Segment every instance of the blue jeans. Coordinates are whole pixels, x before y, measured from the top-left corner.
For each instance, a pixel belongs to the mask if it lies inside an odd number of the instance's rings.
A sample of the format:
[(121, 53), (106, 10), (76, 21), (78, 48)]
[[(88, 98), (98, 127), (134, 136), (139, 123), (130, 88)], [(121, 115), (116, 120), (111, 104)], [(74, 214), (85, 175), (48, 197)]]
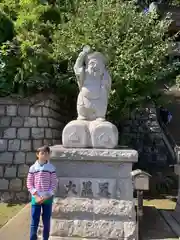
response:
[(36, 205), (32, 205), (31, 210), (31, 221), (30, 236), (30, 240), (37, 240), (37, 232), (39, 224), (41, 212), (41, 207), (42, 209), (42, 213), (43, 231), (43, 240), (48, 240), (49, 238), (50, 226), (50, 222), (52, 211), (52, 204), (42, 204), (38, 205), (38, 204)]

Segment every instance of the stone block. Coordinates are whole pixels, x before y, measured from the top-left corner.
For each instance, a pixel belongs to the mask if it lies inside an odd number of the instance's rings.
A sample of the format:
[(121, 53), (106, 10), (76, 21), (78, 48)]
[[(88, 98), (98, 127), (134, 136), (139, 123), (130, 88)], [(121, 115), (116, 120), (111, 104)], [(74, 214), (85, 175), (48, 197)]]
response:
[(14, 162), (14, 164), (21, 164), (25, 163), (25, 153), (23, 152), (17, 152), (19, 153), (15, 153)]
[(25, 117), (24, 126), (27, 127), (37, 127), (37, 118), (35, 117)]
[(16, 174), (17, 170), (16, 166), (13, 166), (9, 167), (5, 167), (5, 171), (4, 176), (7, 178), (12, 178), (16, 177)]
[(29, 166), (27, 165), (20, 165), (18, 168), (18, 177), (27, 177), (28, 172), (29, 170)]
[(1, 139), (0, 140), (0, 152), (5, 151), (7, 151), (7, 140)]
[[(71, 177), (65, 178), (67, 177), (63, 178), (61, 177), (59, 180), (59, 185), (58, 190), (59, 190), (57, 194), (63, 197), (66, 196), (88, 197), (92, 197), (99, 198), (99, 197), (106, 198), (110, 198), (108, 197), (115, 198), (116, 196), (116, 180), (114, 179), (109, 179), (105, 178), (101, 179), (95, 178), (69, 178)], [(73, 191), (69, 191), (67, 195), (66, 190), (64, 186), (68, 186), (70, 183), (74, 185), (73, 189), (75, 190)], [(88, 193), (87, 191), (88, 188)]]
[(12, 140), (9, 140), (8, 145), (8, 151), (19, 151), (20, 147), (20, 140), (16, 139)]
[(0, 190), (8, 190), (9, 185), (9, 181), (5, 179), (1, 179), (0, 182)]
[(4, 174), (4, 167), (2, 166), (0, 166), (0, 178), (2, 178)]
[(53, 139), (60, 139), (62, 135), (62, 132), (58, 130), (54, 129), (52, 129)]
[(22, 127), (24, 123), (24, 121), (23, 117), (13, 117), (12, 119), (11, 126), (14, 127)]
[(42, 107), (38, 106), (34, 106), (30, 108), (30, 116), (34, 116), (41, 117), (42, 115)]
[(29, 139), (30, 137), (30, 128), (19, 128), (17, 132), (17, 138), (22, 139)]
[(9, 128), (5, 130), (4, 133), (4, 138), (7, 139), (12, 139), (16, 138), (16, 128)]
[(27, 178), (24, 178), (23, 181), (23, 191), (27, 191)]
[(0, 106), (0, 116), (5, 116), (6, 112), (5, 110), (5, 106), (1, 105)]
[(124, 224), (124, 239), (129, 240), (135, 239), (133, 240), (135, 240), (137, 235), (136, 232), (136, 222), (134, 221), (125, 221)]
[(45, 138), (49, 138), (52, 139), (53, 138), (52, 129), (50, 128), (46, 128), (45, 131)]
[(31, 140), (21, 140), (21, 151), (31, 151), (32, 147), (31, 142)]
[(19, 192), (15, 194), (16, 198), (16, 200), (18, 200), (20, 202), (27, 202), (28, 200), (28, 192), (27, 191), (25, 192), (24, 190), (23, 192)]
[(48, 127), (48, 119), (44, 117), (45, 118), (41, 117), (38, 117), (38, 127)]
[(6, 112), (8, 116), (16, 116), (17, 114), (17, 105), (10, 105), (8, 106), (7, 107), (7, 108)]
[(18, 115), (24, 117), (25, 117), (29, 116), (30, 112), (30, 106), (26, 105), (22, 105), (18, 107)]
[(11, 202), (14, 198), (14, 193), (6, 192), (4, 192), (1, 197), (1, 201), (7, 203), (7, 202)]
[(44, 137), (44, 128), (32, 128), (31, 130), (31, 134), (32, 138), (37, 139), (43, 139)]
[(114, 162), (120, 164), (120, 163), (124, 165), (129, 164), (131, 165), (132, 162), (137, 162), (138, 160), (138, 153), (136, 150), (128, 149), (101, 149), (75, 148), (77, 149), (71, 148), (65, 148), (61, 145), (57, 145), (59, 146), (55, 146), (51, 147), (52, 154), (52, 158), (57, 159), (65, 160), (69, 159), (70, 156), (73, 162), (77, 160), (80, 161), (84, 160), (87, 161), (91, 161), (95, 160), (97, 162), (96, 163), (100, 161), (104, 163), (105, 162)]
[(3, 116), (5, 117), (1, 117), (0, 120), (0, 126), (3, 127), (9, 127), (11, 122), (11, 117), (7, 116)]
[(27, 152), (26, 159), (26, 164), (31, 164), (35, 162), (36, 160), (36, 154), (33, 152), (29, 152), (28, 154)]
[(46, 107), (44, 107), (42, 108), (43, 112), (43, 116), (45, 117), (47, 117), (51, 116), (50, 108)]
[(133, 201), (118, 200), (112, 199), (107, 199), (103, 198), (99, 199), (81, 198), (72, 197), (69, 197), (65, 198), (56, 198), (53, 207), (52, 217), (60, 219), (66, 219), (65, 214), (70, 215), (71, 219), (72, 219), (74, 213), (77, 219), (79, 214), (86, 216), (88, 216), (95, 220), (100, 219), (106, 218), (109, 216), (123, 220), (124, 220), (126, 216), (127, 221), (129, 219), (135, 219), (135, 208)]
[(12, 179), (10, 182), (9, 187), (10, 190), (15, 191), (20, 191), (22, 188), (22, 180), (21, 180), (17, 178), (16, 179)]
[(52, 144), (53, 140), (51, 139), (44, 139), (43, 141), (43, 145), (47, 145), (50, 146), (54, 144)]
[(13, 160), (13, 153), (7, 152), (3, 152), (5, 153), (0, 153), (0, 164), (12, 164)]
[(35, 150), (43, 145), (43, 140), (33, 140), (33, 150)]
[(62, 128), (63, 126), (63, 124), (59, 121), (52, 118), (48, 118), (49, 123), (49, 127), (58, 128)]
[(124, 239), (124, 222), (122, 221), (109, 221), (101, 220), (97, 221), (81, 220), (73, 220), (75, 221), (69, 220), (62, 220), (52, 219), (51, 226), (51, 236), (62, 236), (73, 237), (90, 238), (107, 239), (111, 239), (115, 240)]
[(35, 104), (37, 105), (35, 106), (44, 106), (45, 104), (45, 102), (43, 101)]

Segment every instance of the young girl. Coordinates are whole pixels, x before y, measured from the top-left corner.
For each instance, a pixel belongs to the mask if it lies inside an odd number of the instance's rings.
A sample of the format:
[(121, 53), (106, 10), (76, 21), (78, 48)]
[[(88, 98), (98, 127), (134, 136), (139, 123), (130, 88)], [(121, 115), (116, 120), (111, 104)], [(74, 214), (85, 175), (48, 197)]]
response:
[(27, 179), (27, 187), (32, 196), (31, 205), (31, 221), (30, 236), (30, 240), (37, 240), (37, 232), (40, 220), (41, 210), (42, 208), (43, 235), (43, 240), (49, 240), (50, 225), (50, 221), (52, 212), (52, 205), (54, 193), (57, 185), (57, 178), (54, 166), (49, 163), (50, 153), (50, 148), (47, 146), (43, 146), (37, 150), (37, 161), (30, 167)]

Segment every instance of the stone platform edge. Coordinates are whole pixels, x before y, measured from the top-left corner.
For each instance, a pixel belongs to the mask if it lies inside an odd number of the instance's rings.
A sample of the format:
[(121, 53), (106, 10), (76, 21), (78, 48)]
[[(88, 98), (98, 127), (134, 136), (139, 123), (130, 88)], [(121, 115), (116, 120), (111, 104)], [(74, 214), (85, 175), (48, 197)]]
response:
[(61, 145), (57, 145), (50, 147), (51, 149), (51, 159), (56, 160), (65, 160), (72, 161), (76, 160), (81, 161), (85, 160), (86, 161), (101, 161), (120, 162), (137, 162), (138, 160), (138, 153), (136, 150), (130, 149), (103, 149), (83, 148), (65, 148)]

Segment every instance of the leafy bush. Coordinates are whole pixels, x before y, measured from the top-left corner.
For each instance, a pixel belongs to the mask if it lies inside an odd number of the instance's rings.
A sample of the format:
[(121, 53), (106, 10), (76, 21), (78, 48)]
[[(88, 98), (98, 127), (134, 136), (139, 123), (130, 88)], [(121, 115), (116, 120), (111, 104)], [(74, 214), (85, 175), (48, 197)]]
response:
[[(113, 82), (111, 97), (109, 107), (109, 116), (115, 120), (117, 119), (129, 109), (144, 103), (148, 97), (157, 91), (157, 85), (172, 72), (174, 71), (174, 64), (168, 64), (166, 58), (168, 41), (164, 39), (164, 33), (166, 32), (168, 23), (155, 20), (151, 15), (145, 15), (137, 10), (132, 2), (114, 1), (96, 1), (92, 0), (86, 1), (81, 0), (77, 1), (59, 0), (56, 6), (52, 6), (47, 4), (42, 4), (36, 0), (19, 0), (16, 6), (12, 5), (12, 0), (3, 0), (6, 6), (10, 5), (8, 9), (4, 10), (10, 18), (14, 21), (15, 31), (16, 34), (12, 41), (4, 43), (0, 48), (1, 62), (1, 69), (0, 76), (4, 85), (0, 85), (0, 95), (4, 95), (12, 93), (27, 94), (49, 88), (55, 91), (59, 91), (63, 94), (71, 96), (77, 94), (77, 89), (75, 84), (75, 79), (72, 67), (77, 56), (83, 45), (88, 44), (94, 49), (101, 51), (109, 58), (109, 67)], [(1, 4), (0, 8), (4, 9)]]

